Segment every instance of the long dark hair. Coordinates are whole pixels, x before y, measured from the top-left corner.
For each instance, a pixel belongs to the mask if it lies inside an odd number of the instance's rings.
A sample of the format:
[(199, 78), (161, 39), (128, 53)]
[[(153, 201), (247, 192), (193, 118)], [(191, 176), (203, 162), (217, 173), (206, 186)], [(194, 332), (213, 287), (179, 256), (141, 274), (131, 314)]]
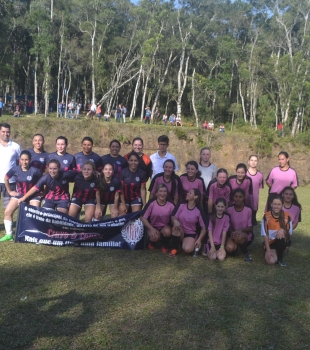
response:
[(188, 161), (185, 166), (186, 166), (186, 169), (188, 165), (191, 165), (195, 167), (198, 172), (196, 174), (196, 178), (201, 176), (201, 172), (199, 170), (199, 166), (197, 162), (192, 160), (190, 161)]
[(190, 189), (194, 191), (194, 195), (198, 197), (195, 200), (195, 205), (196, 207), (200, 207), (201, 199), (201, 194), (199, 190), (195, 188), (192, 188), (194, 189)]
[[(279, 220), (280, 228), (281, 228), (285, 231), (285, 235), (287, 239), (289, 239), (289, 235), (288, 231), (287, 226), (285, 223), (284, 211), (281, 209), (279, 213)], [(281, 195), (277, 194), (272, 199), (272, 200), (270, 204), (276, 199), (281, 201), (283, 206), (283, 197)], [(272, 209), (271, 210), (272, 212)]]
[[(287, 159), (289, 159), (289, 154), (287, 152), (283, 151), (281, 151), (280, 153), (279, 151), (278, 157), (281, 155), (285, 155), (283, 156)], [(288, 160), (288, 164), (290, 167), (290, 163)]]
[(294, 189), (290, 186), (286, 186), (281, 192), (280, 194), (282, 197), (283, 199), (283, 195), (285, 191), (290, 190), (293, 194), (292, 204), (298, 206), (300, 209), (301, 211), (302, 207), (301, 205), (298, 201), (297, 195)]
[[(175, 173), (175, 162), (171, 159), (167, 159), (163, 164), (163, 170), (165, 165), (165, 164), (169, 162), (173, 165), (173, 172), (171, 174), (171, 194), (170, 194), (172, 199), (174, 199), (174, 195), (176, 187), (176, 182), (179, 182), (179, 178), (178, 177)], [(181, 194), (181, 188), (182, 187), (178, 186), (179, 191), (179, 197)], [(163, 176), (164, 178), (164, 173)]]
[(114, 169), (114, 165), (112, 163), (106, 162), (108, 163), (105, 163), (103, 168), (99, 176), (99, 190), (102, 192), (106, 191), (108, 187), (108, 185), (105, 178), (103, 171), (103, 170), (106, 165), (110, 165), (111, 166), (113, 171), (111, 179), (113, 177)]

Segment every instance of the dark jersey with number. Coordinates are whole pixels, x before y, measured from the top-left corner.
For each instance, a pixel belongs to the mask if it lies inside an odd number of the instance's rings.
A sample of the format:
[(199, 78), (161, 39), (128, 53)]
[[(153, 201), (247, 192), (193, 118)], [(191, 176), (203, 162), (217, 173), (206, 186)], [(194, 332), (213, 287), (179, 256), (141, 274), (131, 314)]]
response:
[(102, 158), (103, 166), (108, 163), (112, 163), (110, 164), (114, 165), (114, 176), (118, 177), (119, 179), (119, 175), (122, 169), (126, 168), (128, 165), (128, 164), (125, 158), (119, 155), (117, 157), (113, 157), (109, 154), (102, 156)]
[(44, 175), (37, 183), (34, 187), (38, 190), (37, 191), (43, 190), (45, 184), (47, 188), (48, 192), (45, 197), (45, 199), (50, 200), (66, 200), (70, 199), (69, 188), (69, 182), (73, 182), (75, 177), (79, 173), (75, 170), (71, 170), (66, 172), (60, 171), (57, 178), (53, 178), (48, 174)]
[[(151, 178), (153, 173), (152, 166), (152, 162), (150, 158), (150, 157), (145, 154), (141, 154), (139, 158), (139, 163), (138, 165), (139, 169), (140, 169), (146, 173), (146, 181), (150, 178)], [(124, 157), (126, 160), (127, 162), (130, 154), (131, 153), (129, 153), (124, 156)]]
[(89, 155), (86, 155), (82, 152), (80, 152), (74, 155), (74, 156), (76, 163), (76, 167), (79, 172), (81, 171), (83, 165), (86, 161), (90, 161), (94, 163), (95, 166), (97, 171), (101, 171), (102, 167), (102, 158), (97, 154), (93, 152)]
[(121, 193), (121, 184), (120, 180), (116, 177), (113, 176), (110, 182), (111, 183), (107, 183), (107, 187), (105, 191), (100, 190), (100, 195), (101, 201), (99, 202), (103, 205), (112, 204), (114, 204), (115, 194), (117, 192)]
[(34, 167), (30, 167), (27, 171), (23, 171), (21, 167), (20, 166), (16, 166), (12, 168), (11, 168), (6, 175), (6, 178), (9, 179), (13, 177), (15, 177), (17, 186), (17, 192), (21, 195), (25, 195), (39, 180), (42, 176), (42, 172), (38, 169)]
[(65, 171), (71, 170), (75, 170), (76, 168), (76, 162), (74, 156), (68, 153), (62, 156), (58, 155), (57, 152), (54, 152), (49, 154), (46, 160), (46, 162), (47, 164), (50, 160), (55, 159), (59, 161), (61, 166), (60, 170)]
[(74, 182), (74, 187), (72, 197), (74, 197), (82, 200), (82, 204), (89, 200), (94, 199), (95, 199), (96, 195), (96, 191), (100, 190), (99, 189), (99, 181), (96, 176), (92, 176), (91, 178), (87, 180), (84, 178), (82, 173), (80, 173), (75, 177)]
[(33, 148), (28, 149), (28, 150), (31, 154), (31, 160), (30, 167), (34, 167), (44, 172), (46, 167), (46, 160), (49, 155), (49, 153), (45, 151), (44, 151), (40, 153), (36, 153), (33, 149)]
[(141, 198), (141, 185), (146, 183), (146, 176), (145, 172), (138, 168), (136, 172), (132, 172), (128, 169), (130, 168), (126, 168), (121, 171), (120, 176), (120, 181), (122, 182), (123, 186), (124, 198), (131, 201), (138, 198)]

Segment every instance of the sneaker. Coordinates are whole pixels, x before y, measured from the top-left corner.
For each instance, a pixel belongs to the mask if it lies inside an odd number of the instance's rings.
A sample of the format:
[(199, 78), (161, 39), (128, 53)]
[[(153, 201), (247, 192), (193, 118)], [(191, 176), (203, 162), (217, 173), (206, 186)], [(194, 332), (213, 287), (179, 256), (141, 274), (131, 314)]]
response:
[(168, 253), (169, 249), (166, 247), (162, 246), (161, 250), (163, 254), (164, 253)]
[(169, 252), (169, 257), (176, 257), (176, 256), (178, 252), (176, 249), (172, 249), (170, 253)]
[(13, 239), (12, 235), (10, 235), (6, 234), (5, 236), (0, 239), (0, 242), (3, 242), (13, 240)]
[(278, 259), (278, 263), (280, 267), (287, 267), (287, 266), (283, 259), (279, 260)]
[(155, 246), (151, 243), (148, 244), (148, 249), (151, 250), (155, 250)]
[(247, 262), (252, 262), (253, 260), (250, 254), (251, 253), (246, 253), (244, 256), (244, 261)]

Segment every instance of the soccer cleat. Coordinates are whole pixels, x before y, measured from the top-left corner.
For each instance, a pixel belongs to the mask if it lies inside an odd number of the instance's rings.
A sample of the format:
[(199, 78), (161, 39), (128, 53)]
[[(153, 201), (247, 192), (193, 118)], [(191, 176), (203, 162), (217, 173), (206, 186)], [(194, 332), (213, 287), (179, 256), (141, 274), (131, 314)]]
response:
[(6, 234), (5, 236), (0, 239), (0, 242), (3, 242), (13, 240), (13, 239), (12, 235), (10, 235)]
[(170, 253), (169, 252), (169, 257), (176, 257), (176, 256), (178, 252), (176, 249), (172, 249)]
[(287, 266), (283, 259), (279, 259), (281, 260), (278, 260), (278, 263), (280, 267), (287, 267)]
[(166, 247), (162, 246), (161, 250), (163, 254), (164, 253), (168, 253), (169, 249)]
[(155, 246), (151, 243), (148, 244), (148, 249), (151, 250), (155, 250)]
[(251, 253), (246, 253), (244, 256), (244, 261), (247, 262), (252, 262), (253, 260), (250, 254)]

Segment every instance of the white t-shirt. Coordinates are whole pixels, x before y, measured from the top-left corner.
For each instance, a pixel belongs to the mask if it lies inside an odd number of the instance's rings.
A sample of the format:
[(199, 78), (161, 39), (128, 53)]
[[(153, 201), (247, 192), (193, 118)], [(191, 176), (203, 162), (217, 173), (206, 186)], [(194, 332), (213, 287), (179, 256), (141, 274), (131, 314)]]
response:
[[(0, 172), (0, 183), (4, 183), (4, 178), (6, 174), (12, 167), (16, 166), (20, 156), (21, 150), (20, 145), (10, 140), (7, 144), (8, 145), (4, 146), (0, 143), (0, 157), (1, 161)], [(10, 183), (14, 183), (16, 178), (12, 177), (9, 181)]]
[(217, 167), (213, 164), (211, 162), (209, 166), (202, 166), (199, 162), (198, 167), (198, 168), (201, 173), (201, 177), (203, 178), (206, 189), (207, 189), (210, 181), (216, 177), (217, 173)]
[(151, 155), (150, 158), (152, 162), (152, 169), (153, 171), (152, 178), (157, 174), (163, 172), (163, 165), (166, 160), (169, 159), (173, 160), (175, 164), (175, 171), (179, 170), (176, 159), (173, 155), (168, 152), (166, 153), (165, 157), (161, 158), (158, 153), (158, 150), (157, 152)]

